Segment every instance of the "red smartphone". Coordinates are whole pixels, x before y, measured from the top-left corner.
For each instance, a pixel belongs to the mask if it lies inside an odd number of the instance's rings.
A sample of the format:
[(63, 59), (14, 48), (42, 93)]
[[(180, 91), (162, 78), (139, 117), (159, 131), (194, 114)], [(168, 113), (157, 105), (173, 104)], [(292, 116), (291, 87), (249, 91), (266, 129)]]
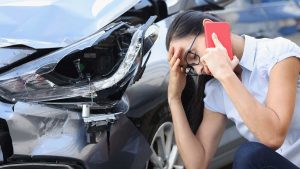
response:
[(213, 48), (215, 47), (214, 43), (212, 39), (212, 33), (216, 33), (217, 36), (222, 45), (226, 48), (228, 55), (232, 61), (233, 57), (232, 48), (230, 34), (230, 24), (226, 22), (218, 22), (206, 21), (204, 24), (205, 39), (206, 43), (206, 48)]

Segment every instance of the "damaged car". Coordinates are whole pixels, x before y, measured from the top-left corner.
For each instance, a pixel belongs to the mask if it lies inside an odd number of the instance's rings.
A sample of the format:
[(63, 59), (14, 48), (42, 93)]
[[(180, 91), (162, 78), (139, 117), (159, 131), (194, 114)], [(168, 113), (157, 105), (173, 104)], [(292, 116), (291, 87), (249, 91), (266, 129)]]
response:
[[(7, 25), (1, 33), (1, 77), (0, 81), (1, 109), (1, 146), (3, 157), (3, 164), (1, 168), (70, 168), (78, 169), (93, 168), (140, 168), (144, 166), (151, 153), (148, 142), (126, 115), (129, 110), (130, 101), (124, 93), (126, 89), (140, 79), (150, 55), (150, 50), (157, 38), (158, 28), (154, 23), (156, 16), (150, 16), (145, 19), (138, 19), (120, 15), (131, 9), (139, 1), (131, 0), (120, 3), (116, 0), (106, 1), (73, 2), (49, 1), (7, 1), (0, 4), (2, 25)], [(18, 10), (17, 17), (13, 13)]]

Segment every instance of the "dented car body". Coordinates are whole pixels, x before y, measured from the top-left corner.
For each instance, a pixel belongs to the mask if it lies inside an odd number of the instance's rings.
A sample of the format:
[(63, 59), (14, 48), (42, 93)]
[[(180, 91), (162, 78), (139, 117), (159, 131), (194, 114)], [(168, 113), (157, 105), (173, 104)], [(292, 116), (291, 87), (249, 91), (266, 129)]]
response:
[[(63, 2), (49, 1), (41, 1), (35, 4), (26, 1), (20, 2), (2, 3), (0, 8), (5, 10), (9, 8), (15, 9), (22, 7), (18, 13), (26, 15), (27, 10), (35, 12), (37, 16), (20, 16), (28, 19), (24, 21), (16, 19), (12, 29), (8, 32), (4, 32), (1, 41), (0, 54), (6, 58), (1, 60), (1, 77), (0, 81), (1, 109), (0, 117), (6, 121), (10, 135), (14, 154), (8, 159), (7, 152), (3, 151), (4, 161), (9, 163), (3, 168), (34, 167), (89, 168), (114, 168), (118, 165), (127, 168), (140, 168), (144, 166), (150, 155), (149, 145), (147, 141), (133, 124), (125, 115), (128, 110), (128, 99), (123, 95), (127, 87), (138, 81), (142, 74), (149, 56), (150, 50), (157, 38), (158, 27), (153, 24), (156, 18), (155, 16), (150, 17), (143, 23), (134, 24), (117, 18), (138, 3), (136, 0), (132, 0), (121, 3), (115, 0), (100, 3), (96, 1), (90, 1), (90, 6), (81, 2), (76, 2), (73, 7)], [(49, 29), (43, 26), (37, 28), (33, 25), (27, 25), (33, 20), (43, 21), (45, 16), (50, 17), (46, 26), (58, 24), (58, 27), (68, 28), (65, 33), (50, 31), (50, 36), (45, 36), (45, 31), (38, 35), (39, 29)], [(22, 33), (34, 32), (38, 33), (27, 39), (22, 39)], [(63, 18), (56, 18), (48, 14), (49, 10), (59, 12), (54, 14)], [(74, 18), (70, 23), (61, 21), (71, 16)], [(111, 163), (117, 160), (125, 161), (119, 164)], [(9, 11), (6, 18), (13, 17)], [(116, 10), (109, 10), (113, 5)], [(83, 26), (75, 26), (80, 22)], [(7, 23), (3, 18), (2, 24)], [(38, 11), (43, 7), (44, 11)], [(86, 29), (81, 32), (82, 28)]]

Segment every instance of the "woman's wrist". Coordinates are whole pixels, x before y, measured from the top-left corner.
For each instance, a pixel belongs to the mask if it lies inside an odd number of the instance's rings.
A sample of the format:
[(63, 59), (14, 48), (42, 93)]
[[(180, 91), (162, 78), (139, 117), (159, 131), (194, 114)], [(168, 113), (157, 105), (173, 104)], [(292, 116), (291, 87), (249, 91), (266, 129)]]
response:
[(168, 99), (169, 105), (170, 110), (172, 115), (172, 117), (174, 113), (178, 115), (178, 114), (182, 114), (179, 112), (183, 111), (182, 109), (182, 105), (181, 98), (177, 97), (173, 98), (170, 98)]
[(234, 77), (237, 75), (232, 71), (228, 71), (224, 72), (221, 76), (216, 79), (221, 82), (221, 83), (226, 82), (229, 80), (229, 81)]
[(182, 103), (181, 102), (181, 96), (172, 96), (168, 97), (168, 99), (169, 105), (174, 104)]

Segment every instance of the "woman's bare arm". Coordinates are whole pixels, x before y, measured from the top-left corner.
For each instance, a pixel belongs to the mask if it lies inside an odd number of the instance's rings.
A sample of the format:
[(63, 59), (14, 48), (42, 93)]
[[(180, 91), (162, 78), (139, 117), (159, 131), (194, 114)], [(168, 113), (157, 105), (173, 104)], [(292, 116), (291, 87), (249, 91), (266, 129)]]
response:
[(207, 48), (205, 52), (206, 54), (201, 58), (201, 62), (207, 65), (214, 77), (220, 81), (227, 94), (242, 118), (244, 122), (251, 131), (260, 141), (262, 143), (271, 148), (276, 149), (281, 146), (286, 136), (293, 114), (295, 105), (297, 85), (297, 82), (300, 70), (300, 63), (298, 58), (292, 56), (285, 59), (274, 65), (270, 73), (268, 91), (266, 101), (265, 103), (260, 103), (244, 86), (232, 70), (236, 63), (228, 59), (227, 51), (218, 39), (216, 35), (213, 35), (212, 37), (216, 47), (214, 48)]
[(217, 113), (204, 109), (204, 114), (202, 123), (199, 127), (196, 136), (191, 130), (189, 125), (182, 105), (181, 100), (176, 99), (172, 100), (169, 100), (169, 103), (172, 115), (173, 122), (176, 141), (180, 154), (182, 158), (187, 169), (206, 169), (218, 146), (221, 137), (225, 128), (226, 120), (225, 116), (219, 113)]
[(185, 85), (186, 81), (186, 75), (182, 71), (180, 65), (181, 57), (184, 49), (171, 47), (168, 53), (168, 58), (170, 69), (169, 83), (168, 90), (168, 99), (173, 121), (176, 142), (181, 156), (185, 164), (186, 168), (191, 169), (203, 169), (207, 168), (209, 162), (217, 147), (222, 134), (224, 130), (226, 119), (222, 114), (209, 111), (206, 109), (204, 109), (204, 114), (202, 123), (198, 129), (196, 136), (192, 131), (187, 120), (182, 104), (181, 99), (181, 95)]
[(270, 79), (266, 102), (265, 104), (259, 103), (247, 90), (242, 84), (235, 74), (232, 73), (219, 79), (228, 95), (245, 123), (258, 139), (264, 144), (274, 149), (278, 148), (282, 145), (288, 130), (292, 117), (294, 111), (297, 88), (297, 82), (300, 70), (300, 63), (298, 58), (294, 57), (290, 57), (276, 64), (272, 69), (270, 73)]

